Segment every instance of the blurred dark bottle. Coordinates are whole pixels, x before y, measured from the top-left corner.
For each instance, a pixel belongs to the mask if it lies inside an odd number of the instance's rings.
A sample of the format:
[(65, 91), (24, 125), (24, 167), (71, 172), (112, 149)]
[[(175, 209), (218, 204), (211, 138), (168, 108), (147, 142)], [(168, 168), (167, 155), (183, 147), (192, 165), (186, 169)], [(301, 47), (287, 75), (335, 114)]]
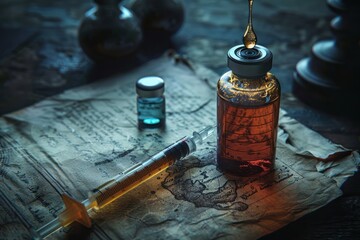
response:
[(96, 62), (103, 62), (121, 60), (135, 53), (142, 41), (142, 31), (138, 19), (130, 10), (125, 7), (120, 5), (121, 0), (94, 0), (96, 5), (85, 13), (78, 30), (78, 37), (80, 46), (89, 58)]
[(159, 34), (165, 36), (170, 36), (177, 32), (181, 27), (184, 21), (184, 16), (185, 14), (183, 2), (180, 0), (128, 0), (126, 6), (133, 11), (138, 18), (141, 24), (142, 28), (145, 33), (155, 34)]

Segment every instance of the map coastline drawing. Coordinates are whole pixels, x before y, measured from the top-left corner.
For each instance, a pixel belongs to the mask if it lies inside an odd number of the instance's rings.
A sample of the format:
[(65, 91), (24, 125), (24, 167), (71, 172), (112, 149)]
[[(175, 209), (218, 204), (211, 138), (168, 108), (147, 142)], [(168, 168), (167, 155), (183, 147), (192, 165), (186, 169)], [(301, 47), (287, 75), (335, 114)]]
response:
[(222, 172), (217, 166), (215, 158), (216, 154), (216, 149), (207, 149), (208, 153), (203, 153), (201, 159), (193, 156), (176, 163), (167, 170), (167, 175), (162, 183), (163, 187), (171, 192), (177, 200), (183, 200), (192, 203), (197, 207), (204, 207), (213, 208), (219, 210), (229, 210), (246, 211), (251, 204), (259, 200), (259, 196), (252, 197), (254, 194), (259, 195), (265, 193), (261, 198), (265, 198), (269, 194), (273, 194), (279, 186), (279, 183), (286, 181), (285, 185), (281, 184), (281, 189), (301, 178), (301, 176), (290, 170), (290, 168), (280, 161), (278, 166), (272, 171), (264, 175), (251, 178), (243, 178), (229, 175)]

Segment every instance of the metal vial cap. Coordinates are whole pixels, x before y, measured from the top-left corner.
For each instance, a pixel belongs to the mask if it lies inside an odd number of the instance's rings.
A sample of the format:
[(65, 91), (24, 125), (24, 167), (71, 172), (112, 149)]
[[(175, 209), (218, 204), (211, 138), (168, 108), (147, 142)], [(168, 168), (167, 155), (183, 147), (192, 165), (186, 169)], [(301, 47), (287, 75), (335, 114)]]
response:
[(255, 47), (251, 49), (246, 48), (244, 45), (238, 45), (231, 48), (228, 52), (228, 66), (235, 75), (242, 77), (247, 77), (252, 78), (262, 76), (266, 74), (272, 67), (272, 62), (273, 56), (270, 50), (260, 45), (255, 45)]
[(144, 98), (153, 97), (159, 97), (163, 95), (164, 91), (164, 80), (161, 78), (157, 76), (147, 76), (141, 78), (137, 80), (136, 85), (136, 93), (141, 97), (146, 97)]

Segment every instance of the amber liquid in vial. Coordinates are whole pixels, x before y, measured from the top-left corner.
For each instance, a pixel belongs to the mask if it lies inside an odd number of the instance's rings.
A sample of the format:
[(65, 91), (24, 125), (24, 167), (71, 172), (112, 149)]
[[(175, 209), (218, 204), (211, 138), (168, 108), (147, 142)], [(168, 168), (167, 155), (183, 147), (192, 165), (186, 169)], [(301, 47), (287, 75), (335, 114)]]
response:
[[(228, 79), (234, 78), (231, 73), (227, 73), (220, 80), (218, 86), (217, 114), (218, 130), (218, 134), (217, 159), (219, 167), (228, 172), (241, 176), (248, 176), (260, 174), (268, 172), (273, 169), (275, 160), (278, 121), (280, 102), (280, 86), (274, 76), (270, 74), (262, 79), (243, 81), (243, 85), (251, 88), (245, 89)], [(252, 85), (259, 89), (251, 89)]]

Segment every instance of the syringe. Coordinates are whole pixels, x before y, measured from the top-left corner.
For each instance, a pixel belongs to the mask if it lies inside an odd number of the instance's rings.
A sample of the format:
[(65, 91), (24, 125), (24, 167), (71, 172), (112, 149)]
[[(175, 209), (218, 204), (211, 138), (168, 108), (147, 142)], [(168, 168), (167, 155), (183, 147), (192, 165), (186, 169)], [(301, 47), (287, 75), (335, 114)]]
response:
[(36, 231), (37, 238), (43, 239), (60, 229), (69, 225), (73, 222), (76, 221), (87, 227), (91, 227), (91, 220), (88, 213), (92, 208), (96, 210), (102, 208), (155, 175), (164, 170), (174, 163), (174, 162), (187, 156), (196, 150), (198, 145), (200, 144), (215, 131), (215, 127), (211, 126), (208, 126), (199, 132), (194, 132), (192, 136), (185, 137), (167, 147), (147, 160), (137, 164), (98, 187), (89, 193), (89, 198), (81, 202), (77, 201), (64, 193), (62, 196), (66, 209), (56, 218)]

